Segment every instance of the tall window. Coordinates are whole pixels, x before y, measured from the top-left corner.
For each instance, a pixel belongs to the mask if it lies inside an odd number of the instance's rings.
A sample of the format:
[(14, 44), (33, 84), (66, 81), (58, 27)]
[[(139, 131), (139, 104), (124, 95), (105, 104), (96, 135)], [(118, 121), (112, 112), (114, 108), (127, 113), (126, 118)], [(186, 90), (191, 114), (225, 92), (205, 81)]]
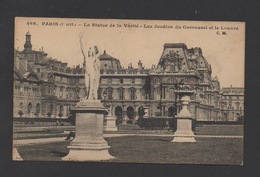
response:
[(102, 94), (101, 96), (102, 92), (102, 89), (100, 88), (98, 88), (98, 99), (102, 99)]
[(123, 84), (123, 80), (124, 79), (120, 78), (120, 84)]
[(61, 86), (60, 89), (60, 96), (62, 99), (63, 95), (63, 86)]
[(156, 90), (156, 100), (160, 100), (160, 91), (158, 87)]
[(236, 102), (236, 110), (239, 110), (240, 103), (238, 102)]
[(108, 100), (112, 100), (113, 99), (113, 95), (112, 97), (113, 93), (113, 89), (111, 88), (107, 88), (107, 98)]
[(48, 94), (52, 93), (51, 92), (51, 87), (52, 86), (48, 85)]
[(119, 88), (118, 91), (119, 96), (119, 100), (124, 100), (124, 88)]
[(136, 98), (136, 94), (135, 96), (136, 90), (135, 88), (130, 88), (130, 100), (135, 100)]

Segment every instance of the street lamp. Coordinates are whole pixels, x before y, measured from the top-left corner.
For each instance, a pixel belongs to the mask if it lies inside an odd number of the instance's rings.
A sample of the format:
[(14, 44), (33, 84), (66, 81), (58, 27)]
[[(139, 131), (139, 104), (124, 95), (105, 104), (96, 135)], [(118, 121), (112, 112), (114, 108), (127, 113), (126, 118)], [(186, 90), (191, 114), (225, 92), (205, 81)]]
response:
[(109, 108), (109, 113), (110, 117), (112, 113), (112, 108), (111, 103), (109, 100), (108, 103), (106, 103), (107, 99), (107, 94), (106, 89), (103, 93), (103, 96), (105, 101), (104, 106)]
[(224, 107), (223, 109), (224, 105), (224, 102), (221, 102), (222, 115), (222, 121), (224, 121)]

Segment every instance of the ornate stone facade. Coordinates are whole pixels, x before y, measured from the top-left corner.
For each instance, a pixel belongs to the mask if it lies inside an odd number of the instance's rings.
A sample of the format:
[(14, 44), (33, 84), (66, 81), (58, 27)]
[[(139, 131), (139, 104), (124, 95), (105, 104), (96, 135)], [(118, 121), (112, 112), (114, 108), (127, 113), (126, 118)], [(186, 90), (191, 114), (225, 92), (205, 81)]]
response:
[[(182, 43), (169, 43), (164, 45), (164, 49), (158, 63), (150, 68), (144, 68), (141, 61), (138, 62), (138, 68), (133, 68), (131, 63), (127, 68), (123, 68), (120, 63), (120, 60), (108, 55), (106, 51), (100, 56), (101, 72), (101, 77), (98, 92), (98, 99), (102, 100), (104, 104), (112, 106), (112, 114), (116, 116), (119, 122), (126, 120), (135, 120), (141, 117), (172, 117), (180, 111), (180, 101), (178, 91), (183, 89), (197, 91), (191, 98), (190, 111), (193, 117), (198, 120), (205, 121), (235, 120), (238, 115), (243, 115), (243, 99), (244, 97), (243, 88), (236, 88), (240, 90), (239, 95), (232, 93), (232, 107), (227, 107), (224, 105), (230, 105), (230, 92), (225, 88), (221, 91), (220, 84), (217, 77), (212, 78), (211, 73), (212, 73), (211, 66), (204, 57), (200, 48), (194, 48), (188, 49), (186, 45)], [(76, 66), (69, 68), (66, 63), (51, 58), (41, 49), (37, 51), (32, 50), (31, 37), (29, 31), (26, 35), (26, 40), (23, 51), (15, 50), (14, 55), (14, 116), (20, 116), (22, 112), (25, 117), (67, 117), (71, 107), (75, 106), (79, 99), (85, 97), (84, 67)], [(239, 96), (239, 106), (236, 100)]]

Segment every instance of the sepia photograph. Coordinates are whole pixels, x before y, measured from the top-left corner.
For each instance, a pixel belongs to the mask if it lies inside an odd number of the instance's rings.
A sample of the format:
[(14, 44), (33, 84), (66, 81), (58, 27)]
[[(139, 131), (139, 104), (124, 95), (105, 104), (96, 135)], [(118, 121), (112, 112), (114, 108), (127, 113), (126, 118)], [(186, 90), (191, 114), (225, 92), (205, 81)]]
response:
[(140, 20), (92, 19), (62, 18), (15, 17), (13, 72), (13, 161), (48, 161), (81, 162), (183, 164), (238, 165), (243, 165), (244, 153), (244, 95), (245, 73), (245, 22), (217, 21)]

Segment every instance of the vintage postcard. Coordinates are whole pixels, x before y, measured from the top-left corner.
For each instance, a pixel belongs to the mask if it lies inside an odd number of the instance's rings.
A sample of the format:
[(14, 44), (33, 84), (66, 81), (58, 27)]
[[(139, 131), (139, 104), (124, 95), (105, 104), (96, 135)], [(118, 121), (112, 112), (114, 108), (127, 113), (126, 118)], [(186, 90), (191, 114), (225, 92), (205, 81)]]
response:
[(16, 17), (15, 22), (13, 104), (13, 160), (34, 161), (92, 161), (118, 163), (143, 163), (243, 165), (244, 98), (245, 22), (181, 21), (95, 19), (42, 18)]

